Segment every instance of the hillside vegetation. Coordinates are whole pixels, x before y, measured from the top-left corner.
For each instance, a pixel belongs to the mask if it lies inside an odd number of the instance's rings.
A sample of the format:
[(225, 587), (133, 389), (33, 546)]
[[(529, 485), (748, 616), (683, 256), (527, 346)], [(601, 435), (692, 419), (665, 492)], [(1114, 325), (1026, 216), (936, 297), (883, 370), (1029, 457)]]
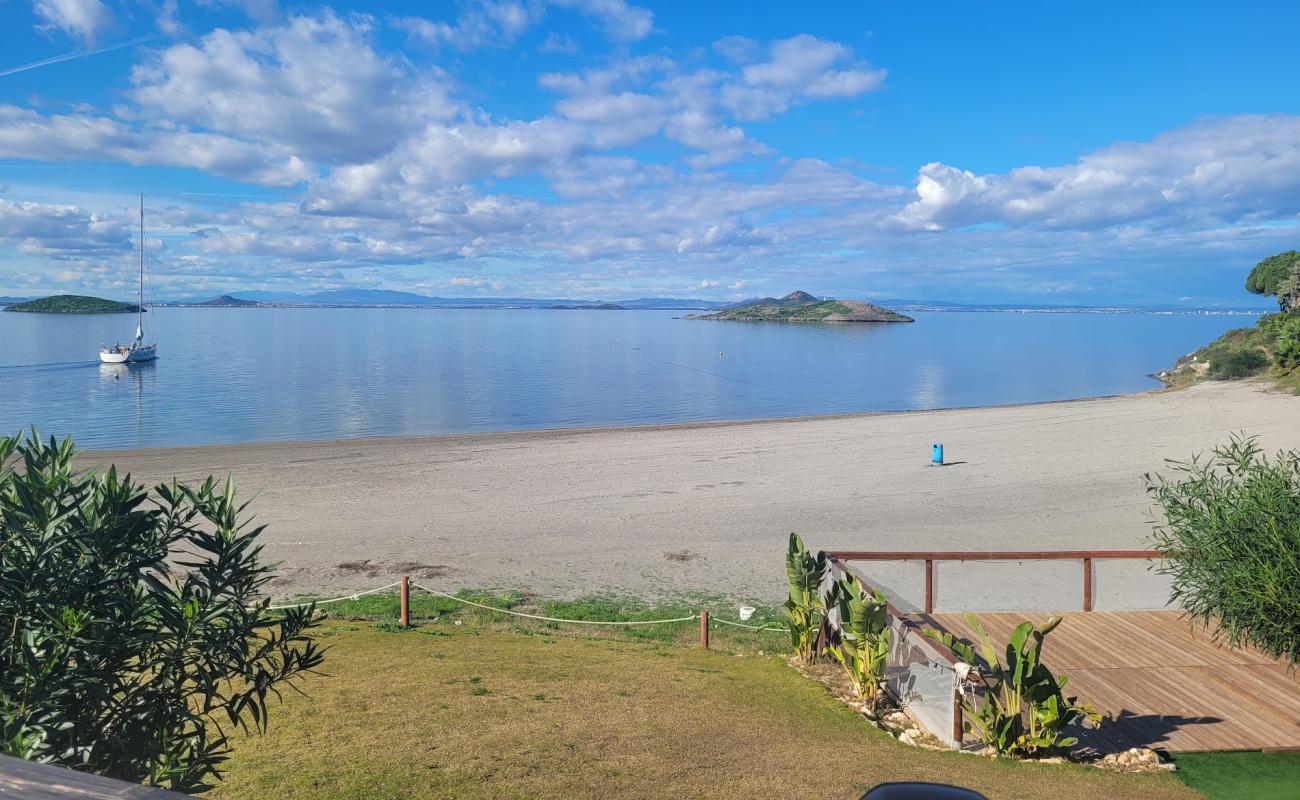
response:
[(1255, 327), (1230, 330), (1210, 344), (1179, 360), (1173, 369), (1158, 376), (1174, 387), (1186, 386), (1203, 379), (1218, 380), (1235, 380), (1258, 377), (1272, 377), (1279, 386), (1300, 392), (1300, 311), (1265, 315), (1259, 319)]
[(698, 315), (688, 315), (686, 319), (711, 320), (804, 322), (913, 322), (911, 318), (888, 309), (863, 301), (829, 299), (821, 300), (805, 292), (796, 291), (782, 298), (765, 298), (710, 314)]
[(2, 310), (13, 312), (64, 314), (95, 314), (136, 312), (139, 307), (134, 304), (126, 303), (89, 296), (69, 295), (56, 295), (7, 306)]

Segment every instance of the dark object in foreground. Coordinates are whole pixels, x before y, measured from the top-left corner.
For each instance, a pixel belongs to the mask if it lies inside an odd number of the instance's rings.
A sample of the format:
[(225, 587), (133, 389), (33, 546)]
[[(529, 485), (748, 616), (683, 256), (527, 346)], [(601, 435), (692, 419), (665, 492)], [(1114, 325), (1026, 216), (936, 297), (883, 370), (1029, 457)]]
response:
[(210, 478), (198, 487), (162, 483), (151, 492), (111, 469), (101, 475), (75, 470), (72, 440), (41, 442), (34, 433), (28, 438), (0, 437), (0, 618), (5, 620), (0, 637), (0, 753), (66, 766), (123, 780), (192, 792), (211, 786), (228, 751), (227, 735), (238, 727), (264, 729), (271, 697), (322, 662), (321, 650), (309, 636), (313, 606), (272, 613), (260, 595), (272, 572), (260, 559), (259, 527), (251, 527), (229, 481), (221, 487)]
[(892, 783), (880, 784), (863, 795), (862, 800), (987, 800), (984, 795), (968, 789), (942, 784), (907, 782), (909, 783)]
[(46, 764), (40, 764), (0, 755), (0, 796), (10, 800), (66, 800), (71, 797), (86, 800), (184, 800), (191, 797), (159, 788), (131, 784), (113, 779)]

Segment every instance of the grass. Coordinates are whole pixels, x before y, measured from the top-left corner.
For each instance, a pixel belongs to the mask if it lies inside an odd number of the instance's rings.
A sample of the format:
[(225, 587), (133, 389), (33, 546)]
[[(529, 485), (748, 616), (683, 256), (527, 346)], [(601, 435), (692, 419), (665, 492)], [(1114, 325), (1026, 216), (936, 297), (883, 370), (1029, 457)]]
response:
[[(723, 651), (681, 646), (673, 641), (639, 640), (625, 633), (601, 634), (469, 616), (389, 634), (372, 622), (326, 621), (319, 634), (329, 646), (323, 676), (312, 676), (273, 710), (267, 735), (237, 735), (227, 779), (211, 793), (218, 799), (343, 797), (536, 798), (745, 797), (854, 797), (878, 782), (919, 779), (965, 784), (993, 798), (1048, 798), (1058, 800), (1109, 798), (1193, 798), (1195, 794), (1171, 775), (1123, 776), (1077, 766), (1031, 765), (908, 748), (872, 726), (792, 669), (781, 656), (755, 654), (761, 636), (780, 641), (779, 635), (718, 632)], [(571, 613), (621, 613), (593, 600), (588, 608), (564, 607)]]
[(1189, 786), (1200, 792), (1209, 800), (1292, 800), (1300, 796), (1300, 754), (1288, 753), (1233, 752), (1229, 753), (1184, 754), (1174, 758), (1178, 769), (1176, 775)]
[[(566, 601), (541, 600), (521, 593), (466, 588), (456, 593), (458, 597), (497, 608), (562, 619), (590, 621), (644, 621), (687, 617), (706, 607), (716, 617), (738, 621), (734, 603), (719, 595), (686, 594), (655, 603), (614, 595), (593, 595)], [(525, 629), (515, 625), (513, 617), (474, 607), (412, 589), (409, 608), (412, 623), (453, 624), (492, 624), (503, 629), (548, 631), (560, 635), (577, 633), (636, 641), (689, 645), (698, 641), (698, 625), (690, 623), (603, 628), (525, 621)], [(395, 626), (401, 602), (395, 593), (378, 593), (319, 607), (330, 619), (357, 621), (376, 621), (382, 629), (403, 630)], [(767, 631), (757, 633), (715, 624), (711, 637), (721, 648), (742, 651), (771, 650), (787, 641), (781, 632)], [(782, 614), (779, 608), (759, 606), (747, 624), (758, 626), (780, 622)], [(297, 597), (295, 601), (307, 602), (311, 597)]]

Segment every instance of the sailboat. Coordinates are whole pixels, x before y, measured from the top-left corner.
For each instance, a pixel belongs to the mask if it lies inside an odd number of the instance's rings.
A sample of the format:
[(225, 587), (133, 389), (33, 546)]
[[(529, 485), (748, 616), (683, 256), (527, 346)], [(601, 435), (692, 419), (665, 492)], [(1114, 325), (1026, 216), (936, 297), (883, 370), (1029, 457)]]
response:
[(157, 343), (145, 343), (143, 323), (144, 316), (143, 297), (145, 260), (144, 211), (144, 195), (140, 194), (140, 251), (138, 287), (137, 324), (134, 340), (128, 345), (117, 344), (112, 347), (101, 346), (99, 355), (101, 362), (113, 364), (143, 362), (155, 360), (157, 356)]

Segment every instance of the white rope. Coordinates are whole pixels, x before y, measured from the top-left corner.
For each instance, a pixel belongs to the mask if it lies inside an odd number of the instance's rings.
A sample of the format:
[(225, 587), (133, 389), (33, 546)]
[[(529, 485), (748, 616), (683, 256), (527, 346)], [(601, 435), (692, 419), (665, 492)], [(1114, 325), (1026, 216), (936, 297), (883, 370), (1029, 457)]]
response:
[(670, 619), (654, 620), (620, 621), (578, 620), (556, 618), (524, 613), (492, 606), (480, 603), (435, 590), (419, 584), (411, 583), (413, 587), (418, 588), (435, 595), (468, 605), (496, 612), (537, 620), (561, 623), (576, 624), (624, 626), (668, 624), (689, 621), (697, 619), (698, 615)]
[(787, 633), (788, 629), (781, 627), (775, 627), (775, 622), (773, 625), (755, 626), (710, 616), (710, 621), (735, 627), (758, 631), (775, 631), (783, 633)]
[(308, 600), (292, 604), (273, 606), (268, 606), (266, 610), (282, 610), (302, 607), (314, 603), (318, 606), (348, 600), (355, 600), (362, 596), (379, 592), (399, 586), (401, 582), (396, 582), (391, 584), (367, 590), (344, 596), (323, 600)]

